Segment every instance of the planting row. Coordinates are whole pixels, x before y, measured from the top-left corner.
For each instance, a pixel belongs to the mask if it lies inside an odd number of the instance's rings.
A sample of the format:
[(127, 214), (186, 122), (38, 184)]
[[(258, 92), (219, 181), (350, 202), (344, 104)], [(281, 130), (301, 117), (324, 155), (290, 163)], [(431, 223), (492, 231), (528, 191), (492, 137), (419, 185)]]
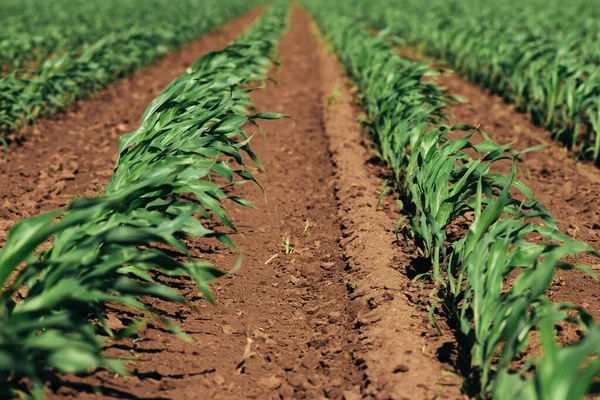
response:
[[(207, 282), (226, 273), (205, 262), (193, 259), (185, 242), (190, 238), (215, 238), (232, 248), (236, 248), (227, 234), (209, 229), (207, 225), (217, 221), (235, 231), (222, 202), (227, 200), (252, 208), (246, 200), (234, 194), (236, 185), (255, 180), (251, 166), (244, 163), (243, 153), (261, 167), (248, 145), (250, 139), (243, 130), (244, 123), (284, 117), (279, 114), (255, 112), (249, 96), (248, 84), (263, 81), (275, 55), (277, 43), (288, 22), (289, 7), (286, 1), (276, 1), (250, 30), (225, 49), (203, 55), (183, 75), (172, 82), (148, 107), (137, 130), (120, 138), (117, 166), (104, 194), (97, 197), (76, 199), (65, 208), (21, 221), (13, 227), (0, 256), (0, 380), (11, 385), (2, 385), (2, 397), (19, 395), (43, 398), (46, 382), (58, 373), (85, 373), (97, 368), (103, 368), (125, 375), (124, 361), (105, 356), (102, 351), (105, 342), (133, 336), (140, 327), (150, 322), (162, 324), (186, 340), (186, 335), (169, 320), (159, 315), (142, 297), (183, 303), (184, 299), (177, 291), (153, 279), (156, 274), (192, 278), (207, 299), (212, 300)], [(128, 309), (129, 321), (123, 329), (111, 329), (106, 321), (107, 309)]]
[(506, 101), (516, 104), (518, 109), (531, 115), (534, 122), (550, 130), (554, 138), (563, 142), (581, 157), (600, 161), (600, 60), (599, 32), (596, 26), (600, 11), (594, 0), (576, 0), (565, 7), (564, 2), (539, 0), (491, 2), (481, 0), (459, 1), (437, 0), (425, 3), (417, 0), (378, 0), (375, 7), (371, 1), (353, 0), (343, 4), (345, 14), (365, 21), (377, 29), (387, 29), (397, 36), (398, 41), (415, 47), (427, 55), (444, 60), (470, 80), (479, 83), (504, 97)]
[[(237, 11), (231, 8), (222, 11), (216, 7), (216, 2), (201, 2), (190, 0), (178, 2), (169, 2), (164, 0), (134, 1), (123, 2), (112, 0), (100, 2), (87, 2), (76, 0), (58, 0), (50, 3), (42, 0), (5, 0), (0, 5), (0, 71), (6, 72), (10, 70), (34, 65), (52, 56), (59, 56), (68, 51), (77, 50), (98, 40), (109, 33), (123, 33), (127, 31), (144, 29), (146, 33), (150, 29), (163, 34), (173, 36), (173, 40), (183, 40), (187, 35), (189, 40), (199, 33), (200, 26), (194, 22), (203, 21), (221, 24), (236, 13), (252, 5), (239, 2)], [(187, 14), (191, 17), (182, 21), (181, 14)]]
[[(222, 3), (215, 0), (174, 2), (160, 0), (125, 2), (107, 2), (100, 5), (72, 0), (63, 0), (51, 3), (36, 1), (23, 3), (23, 10), (19, 13), (14, 1), (0, 6), (3, 29), (0, 38), (0, 68), (12, 71), (0, 77), (0, 142), (5, 135), (35, 121), (37, 117), (54, 113), (77, 99), (88, 96), (109, 83), (130, 74), (141, 67), (231, 19), (260, 2), (231, 0)], [(48, 6), (52, 10), (48, 15), (39, 12)], [(14, 20), (2, 14), (2, 9), (8, 9), (7, 15), (15, 16)], [(40, 61), (29, 65), (24, 64), (34, 60)], [(38, 25), (31, 21), (41, 19)]]
[[(586, 244), (571, 239), (558, 230), (554, 220), (545, 207), (534, 199), (534, 194), (515, 177), (522, 157), (509, 146), (495, 143), (482, 131), (465, 125), (447, 126), (445, 112), (455, 99), (432, 82), (424, 82), (422, 77), (440, 72), (420, 63), (401, 57), (383, 36), (372, 36), (367, 28), (342, 15), (335, 4), (306, 0), (304, 4), (311, 10), (356, 86), (368, 117), (365, 124), (371, 133), (379, 156), (392, 168), (394, 177), (390, 184), (398, 196), (405, 216), (398, 222), (399, 240), (403, 239), (431, 262), (431, 271), (419, 276), (433, 288), (430, 298), (432, 323), (436, 324), (436, 314), (443, 313), (450, 324), (470, 367), (465, 372), (465, 392), (471, 395), (501, 399), (579, 399), (590, 391), (600, 372), (600, 329), (585, 310), (566, 303), (554, 304), (545, 295), (556, 270), (578, 268), (593, 276), (592, 269), (567, 263), (564, 257), (587, 253), (597, 254)], [(555, 327), (573, 323), (583, 334), (578, 342), (564, 345), (558, 342)], [(511, 163), (510, 175), (494, 174), (494, 165), (501, 162)], [(529, 350), (532, 343), (541, 344), (542, 356), (533, 356)], [(451, 228), (461, 225), (467, 226), (459, 236), (450, 234)]]

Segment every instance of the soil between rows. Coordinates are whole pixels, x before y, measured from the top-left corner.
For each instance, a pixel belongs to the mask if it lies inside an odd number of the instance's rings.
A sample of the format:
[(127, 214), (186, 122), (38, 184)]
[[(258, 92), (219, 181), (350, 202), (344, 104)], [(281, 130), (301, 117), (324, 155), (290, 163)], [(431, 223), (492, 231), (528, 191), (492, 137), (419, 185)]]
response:
[[(263, 124), (269, 138), (264, 142), (258, 134), (252, 146), (267, 170), (258, 176), (267, 193), (268, 204), (262, 203), (262, 193), (255, 185), (240, 186), (238, 193), (260, 207), (258, 211), (231, 207), (232, 216), (244, 236), (236, 240), (245, 254), (243, 269), (212, 284), (217, 304), (211, 307), (198, 293), (191, 281), (170, 281), (184, 293), (193, 309), (157, 302), (152, 305), (175, 320), (195, 340), (190, 344), (184, 343), (155, 325), (144, 329), (133, 342), (109, 345), (109, 354), (135, 358), (131, 377), (114, 377), (102, 372), (86, 378), (71, 377), (53, 385), (54, 397), (86, 397), (83, 393), (102, 392), (106, 397), (165, 398), (363, 398), (433, 398), (447, 386), (451, 388), (442, 398), (460, 398), (459, 381), (444, 376), (443, 371), (452, 370), (437, 359), (435, 342), (425, 351), (426, 324), (410, 326), (411, 306), (404, 297), (399, 297), (391, 308), (392, 314), (381, 325), (383, 309), (372, 312), (388, 302), (401, 290), (400, 283), (389, 281), (387, 287), (380, 287), (386, 275), (394, 272), (391, 224), (385, 212), (378, 213), (384, 222), (372, 227), (368, 219), (374, 211), (378, 181), (365, 167), (370, 154), (361, 146), (355, 123), (357, 112), (348, 101), (327, 112), (325, 103), (334, 83), (345, 85), (339, 65), (324, 55), (322, 46), (312, 37), (312, 22), (308, 14), (295, 8), (290, 29), (280, 45), (281, 67), (271, 75), (280, 84), (252, 93), (258, 110), (288, 113), (294, 118)], [(236, 255), (215, 244), (200, 241), (190, 244), (196, 255), (223, 268), (234, 264)], [(342, 159), (362, 171), (358, 181), (334, 166), (330, 149), (343, 143), (328, 131), (331, 126), (343, 137), (352, 138), (341, 147), (354, 143), (361, 150), (343, 153)], [(356, 198), (353, 189), (369, 185), (368, 212), (354, 214), (359, 205), (344, 201), (343, 191)], [(109, 318), (116, 327), (127, 314), (116, 311)], [(286, 253), (283, 239), (289, 238), (294, 252)], [(348, 232), (349, 223), (355, 223), (358, 233)], [(352, 222), (352, 217), (365, 214), (362, 221)], [(367, 275), (374, 270), (378, 281)], [(338, 124), (330, 118), (341, 118)]]

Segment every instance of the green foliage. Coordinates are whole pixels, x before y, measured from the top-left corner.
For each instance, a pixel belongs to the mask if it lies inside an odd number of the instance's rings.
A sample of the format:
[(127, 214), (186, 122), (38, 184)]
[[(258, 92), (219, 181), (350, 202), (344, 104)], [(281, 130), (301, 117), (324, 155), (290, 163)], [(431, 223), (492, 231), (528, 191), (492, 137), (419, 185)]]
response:
[[(207, 300), (213, 301), (207, 282), (226, 274), (205, 261), (193, 259), (186, 244), (188, 238), (215, 238), (235, 249), (229, 236), (206, 227), (206, 223), (217, 222), (236, 230), (223, 205), (226, 199), (245, 206), (252, 206), (246, 200), (233, 194), (232, 187), (255, 179), (242, 157), (244, 153), (261, 166), (247, 144), (250, 139), (241, 126), (246, 122), (261, 119), (278, 119), (286, 116), (272, 113), (254, 113), (247, 86), (253, 82), (263, 81), (275, 55), (277, 41), (286, 27), (289, 7), (286, 1), (279, 1), (246, 33), (223, 51), (206, 54), (195, 62), (186, 73), (171, 83), (148, 107), (137, 130), (120, 138), (119, 158), (111, 181), (103, 195), (95, 198), (78, 198), (65, 208), (21, 221), (14, 226), (0, 255), (0, 374), (0, 380), (17, 386), (2, 385), (3, 397), (20, 393), (15, 387), (27, 387), (24, 396), (43, 397), (45, 382), (54, 373), (83, 373), (100, 367), (125, 375), (124, 361), (103, 356), (103, 343), (132, 335), (148, 321), (156, 320), (181, 337), (190, 340), (183, 331), (152, 308), (143, 298), (148, 297), (181, 303), (185, 300), (177, 291), (154, 278), (157, 273), (174, 277), (191, 277)], [(107, 308), (116, 304), (132, 311), (123, 329), (116, 331), (110, 328), (105, 319)], [(51, 246), (44, 251), (39, 248), (53, 238)]]
[(0, 71), (11, 71), (0, 78), (0, 139), (6, 134), (35, 121), (38, 117), (55, 113), (78, 99), (86, 97), (112, 82), (130, 74), (158, 58), (216, 27), (260, 2), (258, 1), (209, 1), (186, 0), (182, 1), (150, 0), (92, 2), (76, 0), (62, 0), (50, 2), (39, 0), (17, 1), (9, 0), (0, 4)]
[[(412, 238), (419, 251), (431, 260), (432, 270), (422, 278), (429, 278), (436, 288), (431, 314), (434, 325), (434, 309), (437, 303), (454, 326), (462, 351), (470, 356), (472, 394), (486, 398), (563, 399), (579, 398), (590, 391), (599, 371), (598, 360), (600, 345), (598, 327), (584, 310), (569, 304), (554, 304), (545, 295), (556, 270), (578, 268), (595, 277), (590, 268), (568, 264), (563, 258), (584, 253), (598, 254), (586, 244), (571, 239), (559, 231), (551, 215), (523, 183), (515, 179), (521, 156), (508, 145), (497, 144), (479, 129), (462, 124), (451, 127), (446, 125), (446, 110), (454, 99), (432, 82), (424, 82), (422, 77), (440, 72), (428, 69), (428, 65), (400, 57), (390, 43), (386, 32), (372, 36), (366, 27), (340, 13), (347, 3), (323, 3), (316, 0), (307, 0), (303, 2), (312, 11), (357, 87), (368, 117), (366, 125), (373, 137), (376, 150), (394, 171), (393, 185), (400, 197), (406, 215), (397, 225), (406, 238)], [(558, 346), (554, 330), (557, 323), (574, 323), (586, 335), (580, 343)], [(522, 357), (528, 343), (535, 334), (540, 336), (544, 355), (539, 358), (526, 356), (524, 366), (516, 371), (514, 362)], [(492, 172), (494, 164), (505, 159), (513, 164), (508, 176)], [(449, 229), (458, 222), (469, 226), (465, 236), (457, 238), (449, 235)], [(532, 234), (537, 235), (542, 241), (531, 241)], [(367, 14), (372, 7), (360, 9)], [(458, 136), (461, 130), (470, 132)]]
[[(109, 34), (123, 35), (127, 32), (151, 32), (155, 35), (161, 35), (166, 40), (169, 36), (171, 41), (162, 45), (171, 46), (183, 43), (206, 31), (207, 27), (219, 25), (259, 2), (255, 1), (229, 1), (224, 3), (213, 0), (198, 1), (194, 0), (182, 0), (175, 2), (164, 0), (132, 0), (124, 1), (114, 0), (94, 1), (72, 0), (56, 0), (52, 2), (41, 0), (3, 0), (0, 7), (0, 72), (18, 68), (26, 68), (47, 59), (91, 45)], [(187, 15), (184, 20), (180, 15)]]
[(340, 12), (366, 22), (378, 29), (384, 29), (395, 36), (395, 40), (421, 49), (425, 54), (444, 60), (470, 80), (490, 89), (532, 116), (534, 122), (550, 130), (555, 138), (563, 142), (581, 157), (600, 162), (600, 66), (600, 35), (596, 24), (600, 17), (600, 9), (594, 0), (575, 0), (568, 3), (558, 0), (496, 1), (474, 0), (436, 0), (425, 2), (418, 0), (379, 0), (375, 3), (363, 0), (350, 0), (339, 4)]

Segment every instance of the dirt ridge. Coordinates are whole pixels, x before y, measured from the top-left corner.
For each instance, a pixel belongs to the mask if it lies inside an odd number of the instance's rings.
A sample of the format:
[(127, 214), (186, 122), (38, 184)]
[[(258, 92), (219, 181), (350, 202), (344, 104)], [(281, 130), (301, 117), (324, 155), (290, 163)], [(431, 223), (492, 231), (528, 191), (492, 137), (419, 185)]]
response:
[(324, 102), (332, 92), (337, 94), (325, 113), (325, 130), (330, 140), (330, 147), (336, 168), (336, 193), (343, 237), (340, 242), (350, 274), (356, 282), (350, 289), (356, 315), (356, 324), (363, 346), (362, 351), (358, 352), (365, 362), (364, 372), (363, 395), (368, 398), (385, 399), (404, 399), (463, 398), (460, 391), (461, 380), (452, 373), (452, 366), (439, 361), (437, 353), (446, 341), (453, 340), (450, 331), (441, 337), (431, 326), (423, 309), (417, 310), (409, 297), (416, 289), (404, 271), (409, 265), (411, 250), (395, 245), (396, 239), (393, 229), (397, 221), (385, 209), (376, 209), (382, 182), (377, 180), (377, 171), (368, 164), (374, 155), (367, 149), (369, 140), (365, 133), (359, 134), (356, 121), (360, 111), (355, 105), (349, 90), (350, 86), (337, 59), (323, 53), (322, 64), (326, 94)]

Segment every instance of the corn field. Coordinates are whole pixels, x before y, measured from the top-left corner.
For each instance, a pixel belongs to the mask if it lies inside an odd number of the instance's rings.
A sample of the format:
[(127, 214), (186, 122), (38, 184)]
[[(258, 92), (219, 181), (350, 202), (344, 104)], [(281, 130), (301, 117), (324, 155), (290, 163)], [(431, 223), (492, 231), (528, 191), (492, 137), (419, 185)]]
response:
[[(433, 268), (428, 277), (435, 286), (432, 296), (447, 317), (455, 323), (457, 339), (470, 358), (473, 369), (472, 384), (481, 395), (500, 399), (521, 398), (579, 398), (587, 393), (600, 369), (597, 357), (599, 327), (591, 321), (586, 311), (567, 304), (553, 304), (544, 295), (556, 269), (581, 268), (594, 276), (592, 269), (561, 262), (562, 257), (588, 252), (599, 254), (586, 244), (573, 240), (559, 231), (552, 216), (525, 185), (514, 178), (522, 156), (508, 146), (496, 143), (480, 129), (466, 125), (447, 126), (445, 113), (454, 99), (434, 84), (422, 82), (421, 77), (440, 72), (428, 69), (428, 65), (400, 57), (385, 37), (371, 35), (365, 26), (356, 27), (355, 21), (315, 3), (308, 3), (358, 89), (368, 116), (366, 126), (372, 132), (379, 155), (394, 171), (393, 187), (407, 213), (398, 223), (399, 234), (413, 242), (424, 256), (431, 258)], [(561, 320), (577, 324), (590, 335), (580, 343), (558, 348), (552, 327)], [(527, 360), (521, 370), (513, 371), (510, 364), (524, 348), (532, 332), (540, 334), (546, 356)], [(447, 236), (448, 226), (465, 216), (470, 225), (464, 238), (452, 242)], [(508, 176), (491, 173), (492, 164), (504, 159), (509, 159), (513, 166)], [(553, 244), (529, 242), (525, 236), (534, 232)], [(457, 140), (447, 136), (454, 131), (467, 131)], [(506, 288), (506, 280), (512, 272), (514, 281)], [(510, 189), (518, 190), (521, 196), (514, 197)], [(476, 158), (469, 155), (467, 149), (475, 150)], [(536, 374), (530, 374), (531, 365), (536, 365)], [(476, 143), (473, 139), (479, 135), (484, 139)], [(541, 219), (540, 223), (532, 222), (533, 217)]]
[[(100, 10), (95, 3), (64, 1), (53, 2), (51, 6), (45, 1), (26, 2), (25, 10), (21, 6), (21, 2), (10, 2), (6, 5), (0, 21), (2, 28), (0, 39), (0, 118), (0, 139), (5, 143), (5, 135), (35, 121), (38, 117), (55, 113), (78, 99), (90, 96), (111, 82), (131, 74), (161, 56), (180, 47), (184, 44), (253, 6), (253, 2), (235, 2), (215, 13), (217, 2), (175, 2), (157, 1), (152, 4), (145, 2), (126, 2), (126, 9), (120, 9), (118, 2), (101, 3)], [(180, 16), (185, 13), (193, 17), (181, 22)], [(151, 8), (160, 8), (162, 13), (147, 13)]]
[[(579, 281), (582, 298), (597, 299), (599, 258), (598, 220), (566, 223), (560, 209), (575, 204), (581, 214), (600, 216), (593, 198), (581, 204), (579, 186), (574, 193), (539, 192), (549, 175), (584, 169), (590, 181), (585, 193), (595, 197), (600, 153), (598, 88), (597, 9), (587, 0), (568, 5), (530, 0), (518, 2), (378, 0), (320, 1), (147, 1), (108, 2), (9, 0), (0, 5), (0, 135), (7, 157), (0, 170), (8, 175), (12, 154), (40, 147), (53, 120), (70, 122), (72, 103), (97, 94), (126, 77), (134, 82), (156, 60), (225, 25), (253, 10), (260, 15), (230, 43), (222, 43), (199, 57), (149, 103), (132, 131), (118, 136), (111, 155), (116, 162), (102, 190), (93, 195), (74, 195), (60, 208), (41, 211), (11, 225), (0, 251), (0, 397), (5, 398), (55, 398), (63, 384), (107, 371), (118, 381), (141, 376), (130, 358), (113, 355), (111, 347), (146, 341), (148, 325), (204, 350), (192, 353), (213, 363), (227, 360), (229, 373), (217, 368), (171, 375), (183, 380), (219, 372), (205, 391), (193, 383), (194, 395), (209, 398), (335, 398), (435, 398), (447, 398), (568, 400), (590, 398), (600, 393), (600, 304), (555, 294), (565, 275)], [(461, 77), (516, 107), (536, 125), (568, 147), (564, 159), (556, 170), (528, 167), (536, 153), (561, 150), (550, 142), (523, 146), (455, 117), (470, 99), (446, 89), (437, 79), (449, 73), (441, 62), (457, 70)], [(404, 351), (405, 359), (388, 359), (396, 342), (363, 330), (366, 325), (392, 337), (400, 335), (367, 312), (404, 297), (415, 314), (404, 316), (419, 335), (403, 340), (425, 354), (427, 338), (439, 336), (451, 341), (453, 362), (429, 355), (429, 363), (454, 379), (455, 393), (446, 387), (428, 389), (428, 396), (402, 391), (413, 368), (411, 350)], [(209, 339), (197, 339), (184, 320), (163, 310), (166, 303), (189, 307), (193, 316), (207, 313), (190, 299), (197, 295), (214, 305), (231, 289), (234, 297), (225, 303), (245, 325), (240, 330), (224, 323)], [(367, 170), (373, 180), (342, 187), (345, 172), (334, 157), (341, 157), (327, 121), (332, 115), (357, 116), (355, 129), (345, 133), (363, 152), (354, 167)], [(365, 254), (393, 254), (393, 259), (419, 260), (425, 266), (412, 276), (374, 257), (366, 264), (347, 251), (353, 245)], [(347, 220), (360, 221), (343, 193), (354, 193), (373, 214), (369, 222), (346, 234)], [(331, 94), (325, 91), (328, 60), (340, 66), (340, 82)], [(239, 335), (247, 343), (230, 354), (210, 338), (224, 336), (233, 345)], [(0, 188), (6, 211), (14, 214), (10, 184)], [(390, 282), (367, 283), (369, 274), (382, 267)], [(331, 286), (347, 290), (348, 300), (324, 295)], [(33, 124), (42, 132), (29, 145), (27, 126)], [(252, 245), (273, 232), (282, 242)], [(330, 206), (320, 219), (306, 216), (323, 205)], [(418, 327), (416, 310), (422, 310), (427, 327)], [(262, 210), (249, 186), (257, 189), (267, 211)], [(115, 327), (114, 310), (128, 315)], [(331, 368), (343, 356), (344, 373)], [(419, 287), (419, 301), (413, 301), (410, 287)], [(251, 278), (265, 269), (271, 278)], [(484, 125), (493, 111), (477, 116)], [(194, 284), (193, 294), (183, 289), (186, 281)], [(361, 297), (369, 300), (364, 310), (357, 305)], [(387, 220), (376, 238), (374, 226)], [(308, 153), (326, 154), (308, 162)], [(77, 193), (77, 175), (68, 189)], [(379, 358), (389, 371), (375, 369)], [(333, 303), (343, 311), (323, 311)], [(406, 283), (397, 287), (392, 283), (400, 276)], [(87, 393), (102, 394), (102, 384)], [(322, 169), (330, 177), (314, 179)], [(275, 206), (269, 205), (270, 192), (275, 193)], [(110, 138), (109, 124), (99, 124)], [(403, 56), (406, 49), (420, 57)], [(394, 240), (383, 240), (392, 231)]]
[(594, 25), (599, 16), (595, 2), (584, 0), (575, 2), (566, 7), (559, 1), (544, 2), (540, 1), (491, 3), (480, 1), (436, 1), (427, 4), (417, 1), (382, 1), (374, 8), (372, 3), (360, 1), (347, 2), (342, 13), (365, 22), (379, 30), (386, 29), (392, 33), (396, 42), (413, 46), (423, 53), (443, 60), (470, 80), (488, 88), (516, 106), (518, 110), (530, 114), (533, 121), (551, 131), (553, 138), (562, 142), (580, 158), (598, 161), (600, 156), (599, 88), (597, 82), (600, 51), (594, 43), (598, 41), (598, 32)]

